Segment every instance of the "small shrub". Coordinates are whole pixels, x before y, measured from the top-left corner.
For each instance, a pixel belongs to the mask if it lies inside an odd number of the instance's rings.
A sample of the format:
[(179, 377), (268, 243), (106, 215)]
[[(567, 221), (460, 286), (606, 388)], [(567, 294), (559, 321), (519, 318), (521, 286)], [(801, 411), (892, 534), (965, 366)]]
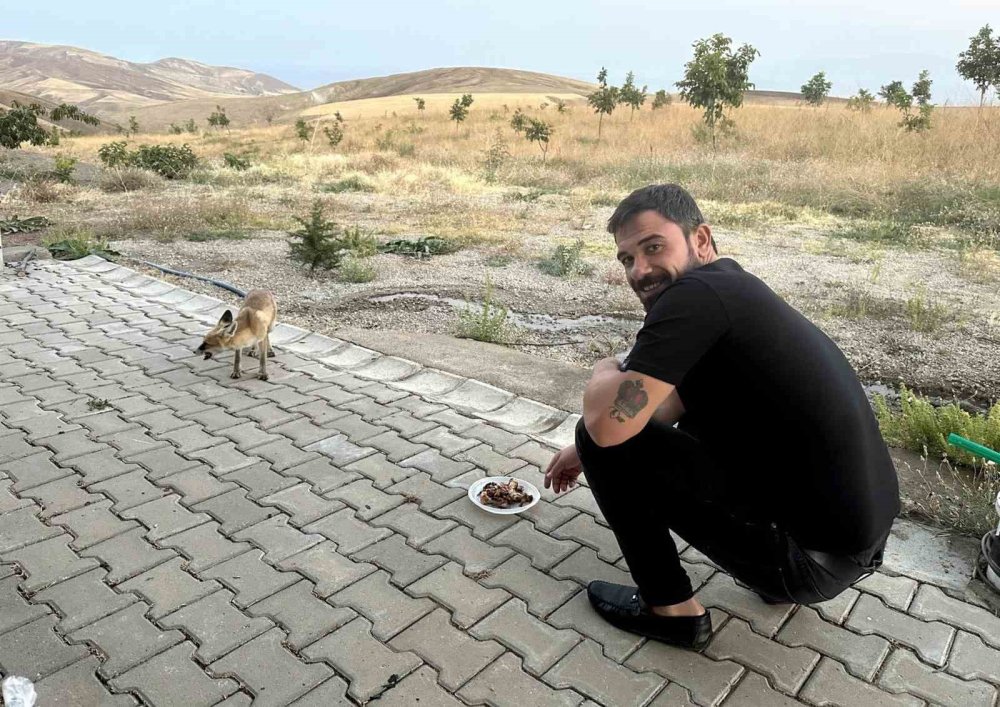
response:
[(584, 246), (583, 240), (577, 240), (573, 245), (561, 244), (556, 246), (549, 258), (538, 263), (539, 270), (547, 274), (560, 277), (570, 277), (574, 275), (590, 275), (594, 268), (581, 259)]
[(375, 192), (375, 187), (360, 176), (356, 175), (352, 175), (335, 181), (319, 185), (319, 190), (325, 192), (332, 193), (355, 192)]
[(344, 137), (344, 131), (340, 122), (334, 122), (334, 123), (323, 128), (323, 134), (327, 137), (328, 143), (331, 147), (335, 147), (340, 144)]
[(377, 278), (377, 272), (375, 266), (364, 260), (354, 257), (348, 257), (343, 259), (338, 269), (338, 279), (344, 282), (353, 283), (364, 283), (372, 281)]
[(509, 341), (512, 335), (511, 327), (508, 322), (508, 310), (502, 305), (493, 302), (493, 290), (491, 281), (487, 277), (482, 304), (478, 308), (467, 303), (465, 309), (460, 312), (456, 331), (456, 335), (460, 338), (468, 338), (483, 342), (502, 343)]
[(318, 268), (334, 268), (339, 265), (342, 257), (340, 242), (335, 236), (336, 227), (334, 222), (327, 220), (324, 216), (322, 203), (318, 200), (313, 203), (308, 220), (295, 216), (295, 220), (303, 227), (298, 230), (289, 232), (290, 237), (298, 241), (290, 244), (290, 258), (309, 266), (311, 272)]
[(19, 188), (19, 195), (25, 201), (33, 203), (52, 203), (58, 201), (61, 195), (59, 187), (59, 183), (52, 179), (41, 176), (35, 176), (25, 181)]
[(379, 246), (377, 239), (371, 235), (363, 233), (358, 225), (353, 227), (345, 229), (340, 237), (340, 241), (342, 249), (349, 252), (356, 258), (365, 258), (374, 255), (378, 252)]
[(383, 244), (378, 248), (382, 252), (410, 256), (420, 258), (426, 258), (431, 256), (452, 253), (459, 249), (458, 245), (443, 238), (431, 236), (427, 236), (416, 239), (397, 239)]
[(899, 313), (899, 305), (892, 300), (876, 297), (865, 291), (857, 289), (850, 289), (842, 300), (830, 306), (829, 313), (834, 316), (851, 319), (881, 318), (889, 318)]
[(171, 123), (169, 126), (168, 131), (170, 134), (179, 135), (183, 133), (184, 129), (182, 126)]
[(78, 161), (76, 158), (63, 155), (56, 155), (54, 159), (54, 165), (53, 174), (60, 183), (72, 183), (73, 172)]
[(129, 161), (131, 165), (154, 172), (167, 179), (182, 179), (188, 176), (199, 160), (187, 144), (179, 146), (173, 145), (143, 145), (131, 154)]
[(243, 171), (249, 169), (251, 165), (249, 158), (226, 152), (223, 155), (225, 165), (229, 168), (238, 171)]
[(503, 136), (502, 130), (498, 128), (484, 154), (483, 164), (485, 181), (492, 184), (496, 181), (500, 172), (511, 156), (506, 141)]
[(951, 316), (949, 308), (941, 303), (927, 300), (923, 293), (919, 293), (906, 301), (905, 313), (911, 329), (915, 331), (926, 333), (932, 333), (938, 330)]
[(130, 158), (126, 141), (115, 141), (102, 145), (98, 150), (98, 156), (102, 163), (107, 167), (119, 167), (128, 166)]
[(82, 229), (70, 229), (60, 233), (54, 234), (45, 240), (44, 244), (56, 260), (73, 260), (85, 257), (92, 254), (111, 260), (121, 254), (110, 248), (107, 240), (96, 238), (91, 231)]
[(142, 189), (149, 189), (162, 186), (164, 180), (156, 173), (133, 167), (107, 169), (102, 172), (98, 183), (101, 190), (108, 193), (136, 191)]
[(309, 126), (304, 119), (300, 118), (295, 121), (294, 127), (295, 133), (298, 138), (303, 141), (307, 141), (311, 138), (312, 132)]

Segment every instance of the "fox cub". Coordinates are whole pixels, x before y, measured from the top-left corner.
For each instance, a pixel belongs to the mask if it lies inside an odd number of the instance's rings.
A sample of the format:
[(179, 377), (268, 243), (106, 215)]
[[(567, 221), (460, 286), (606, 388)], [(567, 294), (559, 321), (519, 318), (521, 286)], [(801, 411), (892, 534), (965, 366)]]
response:
[(275, 355), (269, 341), (269, 334), (275, 325), (277, 313), (276, 303), (271, 293), (264, 290), (252, 290), (247, 295), (235, 319), (231, 310), (226, 310), (216, 325), (205, 336), (203, 341), (195, 352), (204, 354), (204, 359), (209, 359), (216, 353), (226, 350), (235, 350), (234, 363), (231, 379), (241, 377), (241, 355), (244, 348), (248, 348), (248, 354), (254, 357), (255, 353), (251, 347), (257, 346), (256, 354), (259, 359), (259, 372), (257, 377), (262, 380), (268, 380), (266, 369), (266, 359)]

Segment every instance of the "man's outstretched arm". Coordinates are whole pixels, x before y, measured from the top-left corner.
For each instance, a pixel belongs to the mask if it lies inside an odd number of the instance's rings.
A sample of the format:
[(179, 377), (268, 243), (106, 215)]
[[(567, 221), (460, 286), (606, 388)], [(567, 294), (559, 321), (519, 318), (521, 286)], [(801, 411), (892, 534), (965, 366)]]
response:
[(675, 390), (675, 386), (643, 374), (632, 371), (620, 371), (617, 358), (607, 358), (598, 362), (585, 391), (583, 404), (584, 422), (588, 432), (597, 445), (604, 447), (620, 444), (637, 434), (643, 429), (658, 408)]

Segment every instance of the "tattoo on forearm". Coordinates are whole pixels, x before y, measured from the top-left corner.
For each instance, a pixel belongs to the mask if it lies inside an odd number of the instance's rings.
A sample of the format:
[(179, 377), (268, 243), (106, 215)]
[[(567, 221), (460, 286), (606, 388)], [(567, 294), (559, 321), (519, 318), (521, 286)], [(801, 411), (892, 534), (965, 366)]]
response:
[(633, 418), (646, 407), (649, 399), (647, 394), (643, 389), (643, 384), (641, 380), (626, 380), (620, 385), (617, 396), (610, 411), (610, 417), (621, 423)]

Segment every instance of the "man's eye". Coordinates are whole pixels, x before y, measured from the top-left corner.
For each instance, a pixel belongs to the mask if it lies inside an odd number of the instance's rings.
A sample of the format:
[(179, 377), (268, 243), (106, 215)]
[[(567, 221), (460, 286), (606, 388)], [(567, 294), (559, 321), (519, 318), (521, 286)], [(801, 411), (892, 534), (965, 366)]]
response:
[(651, 244), (651, 245), (647, 247), (647, 252), (650, 253), (654, 253), (658, 251), (661, 247), (659, 244)]
[(632, 267), (631, 266), (634, 261), (630, 258), (625, 258), (620, 261), (622, 265), (626, 268)]

